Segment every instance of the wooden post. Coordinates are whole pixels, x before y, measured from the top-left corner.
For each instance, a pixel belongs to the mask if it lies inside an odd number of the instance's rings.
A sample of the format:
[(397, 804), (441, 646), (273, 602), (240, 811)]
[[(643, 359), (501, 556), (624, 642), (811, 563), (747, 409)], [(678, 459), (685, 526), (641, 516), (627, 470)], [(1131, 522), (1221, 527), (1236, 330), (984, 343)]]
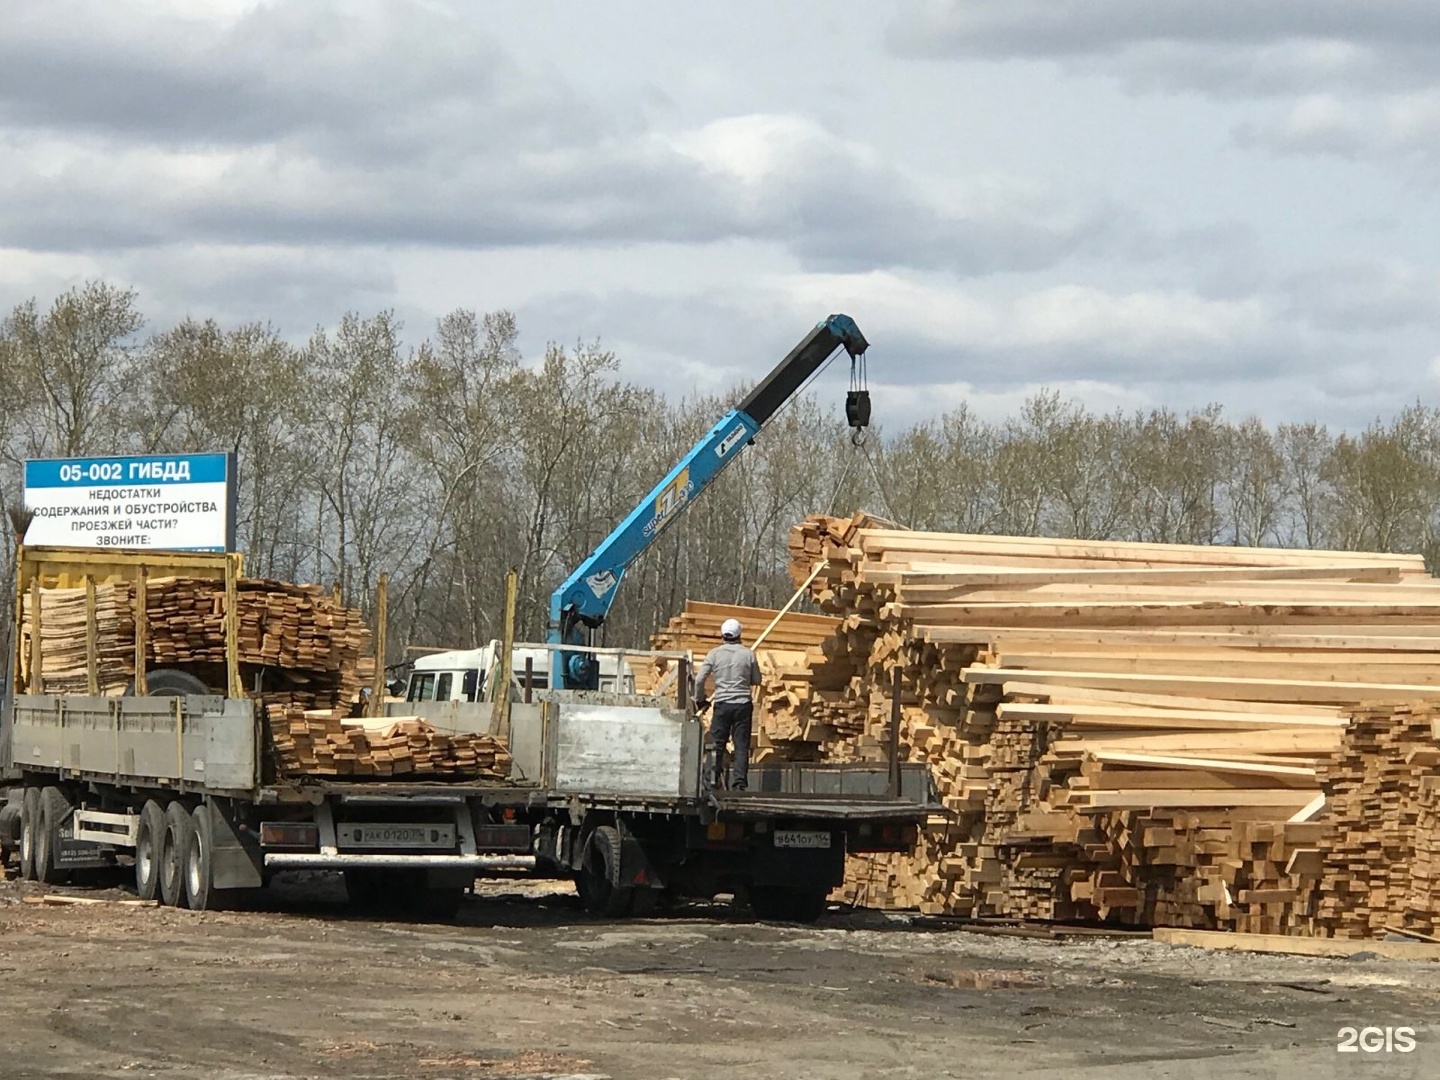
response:
[(148, 620), (147, 599), (147, 569), (142, 565), (135, 580), (134, 599), (135, 641), (134, 668), (134, 693), (138, 696), (148, 696), (148, 684), (146, 670), (146, 657)]
[(528, 704), (532, 703), (533, 679), (533, 658), (528, 655), (525, 659), (523, 690), (523, 699), (524, 703)]
[(374, 644), (375, 662), (368, 713), (372, 717), (384, 716), (385, 684), (385, 660), (387, 648), (388, 602), (389, 573), (381, 573), (378, 580), (376, 595)]
[(30, 674), (26, 689), (31, 693), (44, 693), (43, 664), (41, 590), (38, 572), (31, 582), (31, 629)]
[(889, 777), (887, 797), (893, 800), (900, 798), (901, 776), (899, 756), (899, 738), (902, 713), (902, 668), (898, 663), (893, 671), (892, 700), (888, 748)]
[(224, 626), (226, 643), (227, 693), (229, 698), (241, 699), (245, 697), (239, 662), (239, 612), (238, 589), (239, 567), (238, 560), (233, 556), (227, 554), (225, 568), (225, 607)]
[(506, 577), (504, 618), (501, 656), (493, 667), (495, 674), (492, 688), (492, 715), (490, 727), (491, 733), (508, 740), (510, 720), (510, 688), (513, 666), (514, 629), (518, 588), (518, 570), (512, 567)]
[(681, 657), (677, 662), (676, 697), (676, 708), (682, 711), (688, 712), (691, 705), (689, 660)]
[(25, 573), (25, 550), (22, 543), (17, 542), (15, 567), (16, 579), (12, 631), (13, 653), (15, 669), (9, 675), (14, 689), (29, 688), (29, 653), (24, 647), (24, 618), (23, 609)]
[(87, 693), (94, 696), (99, 694), (98, 650), (98, 633), (96, 609), (96, 587), (94, 575), (87, 573), (84, 578), (86, 597), (86, 649)]

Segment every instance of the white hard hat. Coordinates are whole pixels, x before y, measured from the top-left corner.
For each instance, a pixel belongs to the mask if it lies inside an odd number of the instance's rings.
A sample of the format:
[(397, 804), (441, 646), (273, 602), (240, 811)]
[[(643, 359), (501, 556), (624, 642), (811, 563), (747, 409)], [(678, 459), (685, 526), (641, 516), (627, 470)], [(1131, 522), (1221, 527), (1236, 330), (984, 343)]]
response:
[(724, 621), (721, 628), (722, 637), (728, 639), (740, 639), (742, 632), (742, 627), (740, 622), (733, 617)]

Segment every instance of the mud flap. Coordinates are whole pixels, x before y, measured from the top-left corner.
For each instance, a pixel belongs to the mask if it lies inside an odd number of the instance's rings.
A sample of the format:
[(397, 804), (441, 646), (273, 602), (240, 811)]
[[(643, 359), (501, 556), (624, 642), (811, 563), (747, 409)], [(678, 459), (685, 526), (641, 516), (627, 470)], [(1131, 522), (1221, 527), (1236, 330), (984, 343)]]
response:
[(752, 882), (757, 885), (811, 889), (823, 887), (832, 888), (842, 883), (844, 878), (845, 852), (843, 833), (834, 833), (829, 848), (776, 848), (766, 836), (754, 849), (752, 868)]
[(618, 886), (624, 887), (664, 889), (664, 881), (647, 853), (641, 840), (621, 820), (618, 824), (621, 837), (621, 855)]
[(233, 819), (233, 807), (227, 800), (207, 799), (205, 805), (210, 815), (213, 840), (211, 855), (213, 884), (216, 889), (235, 889), (258, 888), (263, 885), (263, 855), (257, 834), (252, 830), (241, 831), (239, 823)]

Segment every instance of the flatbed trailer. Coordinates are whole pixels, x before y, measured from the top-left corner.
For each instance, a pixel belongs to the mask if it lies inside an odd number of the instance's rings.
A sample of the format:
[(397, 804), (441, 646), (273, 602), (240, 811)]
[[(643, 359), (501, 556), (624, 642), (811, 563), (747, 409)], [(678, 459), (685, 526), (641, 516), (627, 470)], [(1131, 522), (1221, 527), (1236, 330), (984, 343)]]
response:
[[(243, 691), (243, 674), (232, 653), (215, 694), (119, 695), (44, 693), (39, 643), (22, 640), (17, 616), (11, 686), (0, 715), (0, 775), (10, 785), (0, 808), (0, 846), (17, 849), (22, 875), (56, 883), (96, 868), (133, 864), (138, 894), (199, 910), (217, 907), (289, 870), (341, 870), (353, 900), (444, 919), (485, 869), (521, 861), (541, 873), (574, 877), (586, 908), (611, 916), (645, 913), (663, 894), (708, 897), (724, 891), (746, 897), (761, 917), (812, 920), (842, 877), (846, 852), (911, 850), (920, 822), (938, 810), (927, 768), (908, 764), (756, 764), (748, 792), (713, 791), (704, 784), (705, 733), (682, 689), (670, 700), (582, 691), (506, 692), (503, 702), (398, 703), (387, 706), (392, 715), (423, 716), (443, 732), (504, 734), (512, 757), (509, 776), (492, 782), (395, 780), (279, 775), (262, 707)], [(17, 592), (37, 602), (45, 586), (158, 572), (209, 576), (235, 582), (239, 556), (95, 554), (21, 548)], [(142, 657), (134, 684), (141, 689), (148, 673)]]

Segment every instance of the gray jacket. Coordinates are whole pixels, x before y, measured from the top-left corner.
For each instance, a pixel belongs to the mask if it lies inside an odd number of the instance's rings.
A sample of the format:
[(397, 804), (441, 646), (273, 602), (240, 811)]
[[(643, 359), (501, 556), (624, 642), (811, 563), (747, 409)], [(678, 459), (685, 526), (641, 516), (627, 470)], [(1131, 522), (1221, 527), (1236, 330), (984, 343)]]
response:
[(705, 659), (696, 675), (696, 696), (704, 700), (707, 677), (714, 676), (714, 693), (707, 699), (715, 703), (747, 703), (751, 701), (751, 687), (761, 684), (761, 673), (754, 652), (741, 644), (728, 642), (712, 650)]

